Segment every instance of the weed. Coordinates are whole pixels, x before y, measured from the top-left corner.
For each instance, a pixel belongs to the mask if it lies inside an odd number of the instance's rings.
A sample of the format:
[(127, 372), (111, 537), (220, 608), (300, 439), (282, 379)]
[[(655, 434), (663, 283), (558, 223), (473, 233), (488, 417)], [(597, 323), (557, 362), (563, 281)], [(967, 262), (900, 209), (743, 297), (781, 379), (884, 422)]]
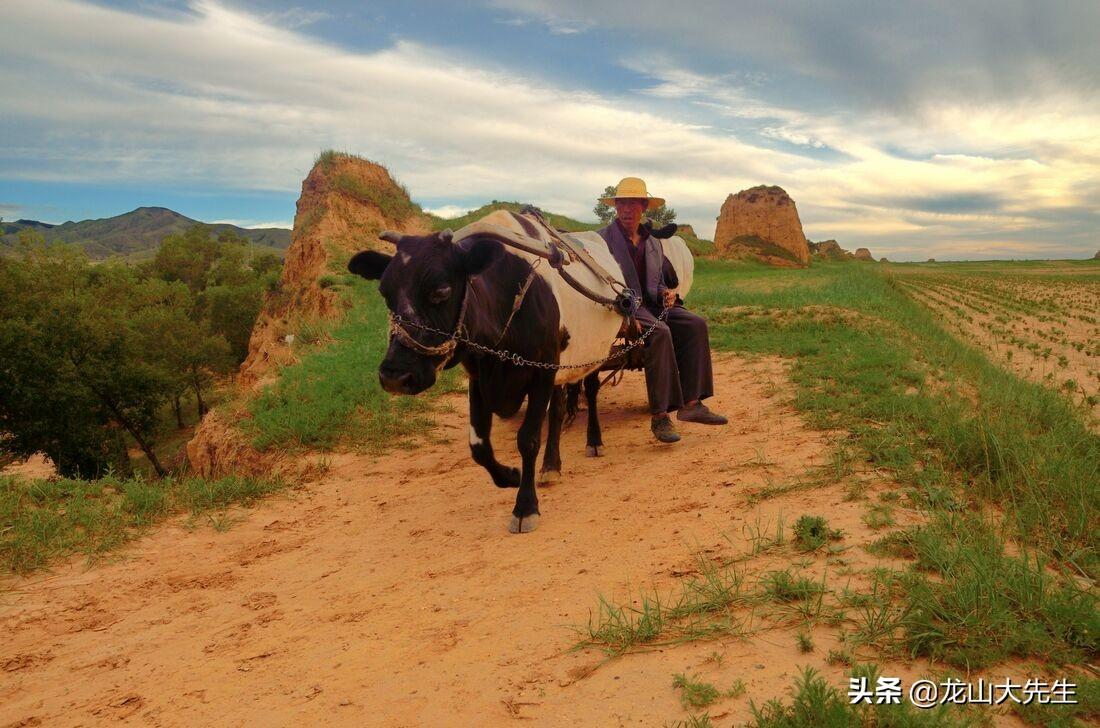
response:
[(794, 577), (789, 570), (769, 571), (760, 582), (766, 598), (772, 601), (783, 603), (809, 599), (824, 592), (824, 586), (804, 576)]
[(917, 569), (900, 577), (909, 606), (901, 621), (911, 652), (966, 668), (980, 668), (1014, 657), (1036, 656), (1057, 664), (1081, 661), (1100, 650), (1100, 612), (1092, 595), (1072, 580), (1062, 580), (1048, 570), (1049, 564), (1037, 555), (1024, 550), (1019, 556), (1008, 556), (992, 525), (975, 517), (941, 513), (928, 525), (905, 531), (904, 539), (915, 558)]
[(637, 609), (614, 604), (600, 596), (596, 615), (590, 615), (585, 643), (602, 646), (609, 655), (623, 654), (631, 649), (654, 641), (662, 635), (666, 617), (658, 594), (653, 596), (641, 595), (641, 607)]
[(723, 693), (716, 688), (712, 684), (700, 681), (695, 675), (690, 678), (681, 673), (675, 675), (672, 684), (674, 689), (679, 689), (681, 705), (686, 709), (707, 707), (723, 697)]
[[(759, 707), (750, 702), (752, 720), (748, 725), (758, 728), (857, 728), (861, 726), (904, 726), (908, 728), (960, 728), (982, 725), (986, 719), (982, 716), (952, 711), (949, 706), (942, 705), (930, 710), (919, 710), (903, 700), (900, 704), (853, 704), (811, 667), (805, 667), (795, 681), (791, 704), (774, 699)], [(872, 666), (861, 665), (853, 669), (851, 675), (857, 680), (866, 680), (870, 686), (875, 686), (878, 676), (877, 670)]]
[(669, 609), (669, 617), (679, 618), (694, 614), (713, 613), (726, 610), (734, 606), (744, 606), (748, 601), (742, 590), (744, 575), (732, 564), (718, 564), (702, 555), (696, 555), (696, 564), (698, 575), (691, 578), (684, 584), (682, 595), (678, 603)]
[(666, 723), (667, 728), (713, 728), (713, 724), (708, 713), (695, 716), (689, 716), (688, 718), (671, 723)]
[(751, 544), (751, 555), (756, 556), (778, 546), (782, 546), (785, 542), (784, 522), (782, 516), (777, 517), (774, 534), (770, 535), (767, 524), (762, 525), (758, 516), (753, 524), (746, 524), (743, 529)]
[(78, 553), (94, 558), (133, 539), (145, 529), (174, 513), (189, 512), (194, 516), (213, 512), (208, 522), (219, 531), (232, 526), (233, 519), (225, 515), (225, 508), (236, 504), (247, 505), (286, 486), (279, 481), (234, 477), (209, 480), (191, 477), (171, 477), (160, 480), (147, 480), (141, 475), (125, 479), (109, 476), (96, 480), (57, 479), (53, 480), (27, 480), (11, 477), (0, 477), (0, 570), (26, 574), (47, 566), (51, 561)]
[(816, 551), (827, 544), (830, 539), (837, 539), (841, 537), (840, 531), (829, 528), (825, 519), (819, 516), (802, 515), (797, 521), (794, 528), (794, 534), (799, 550), (809, 552)]
[(896, 524), (893, 515), (893, 508), (890, 504), (880, 503), (870, 505), (862, 518), (863, 522), (869, 527), (876, 530)]
[(802, 631), (797, 634), (796, 639), (799, 652), (804, 653), (811, 653), (814, 649), (814, 644), (811, 636), (809, 633)]

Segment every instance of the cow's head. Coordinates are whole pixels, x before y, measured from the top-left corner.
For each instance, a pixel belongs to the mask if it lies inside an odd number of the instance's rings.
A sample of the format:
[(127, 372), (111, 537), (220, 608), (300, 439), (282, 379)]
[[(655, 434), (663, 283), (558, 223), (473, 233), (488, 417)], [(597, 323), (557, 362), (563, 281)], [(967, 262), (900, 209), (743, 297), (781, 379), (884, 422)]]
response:
[(469, 277), (481, 273), (501, 255), (503, 246), (496, 240), (485, 238), (468, 238), (458, 243), (452, 242), (452, 231), (445, 231), (424, 236), (414, 236), (385, 231), (380, 237), (397, 245), (393, 257), (376, 251), (360, 251), (348, 262), (348, 271), (366, 278), (380, 281), (379, 290), (391, 311), (407, 323), (404, 328), (415, 343), (403, 342), (399, 336), (391, 335), (388, 350), (379, 368), (379, 379), (384, 389), (390, 393), (416, 395), (432, 386), (440, 370), (451, 363), (451, 354), (432, 355), (422, 350), (446, 343), (448, 336), (423, 330), (417, 324), (450, 333), (456, 329)]

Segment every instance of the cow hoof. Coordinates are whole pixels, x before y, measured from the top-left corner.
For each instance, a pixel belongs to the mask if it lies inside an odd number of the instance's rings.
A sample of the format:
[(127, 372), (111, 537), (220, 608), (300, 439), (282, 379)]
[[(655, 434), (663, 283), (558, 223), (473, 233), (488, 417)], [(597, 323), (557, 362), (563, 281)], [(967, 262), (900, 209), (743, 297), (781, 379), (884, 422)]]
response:
[(513, 534), (524, 533), (528, 533), (536, 530), (540, 518), (539, 514), (532, 514), (522, 518), (522, 519), (513, 515), (509, 524), (508, 531)]
[(560, 467), (559, 469), (553, 469), (541, 471), (539, 480), (540, 484), (547, 485), (557, 483), (561, 477)]
[(502, 467), (500, 471), (499, 477), (494, 479), (494, 484), (500, 488), (518, 488), (521, 484), (521, 473), (519, 469), (514, 467)]
[(600, 457), (601, 453), (600, 448), (603, 446), (588, 445), (586, 448), (586, 457)]

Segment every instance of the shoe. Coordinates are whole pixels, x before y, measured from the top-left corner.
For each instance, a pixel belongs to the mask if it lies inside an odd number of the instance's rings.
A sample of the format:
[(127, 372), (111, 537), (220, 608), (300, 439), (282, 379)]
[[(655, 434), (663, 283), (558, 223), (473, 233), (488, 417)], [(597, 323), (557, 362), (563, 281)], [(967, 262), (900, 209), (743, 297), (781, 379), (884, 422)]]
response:
[(674, 428), (669, 416), (665, 414), (651, 421), (651, 428), (654, 435), (658, 441), (665, 443), (673, 443), (678, 442), (681, 438)]
[(728, 423), (727, 418), (711, 411), (701, 402), (696, 402), (695, 404), (689, 405), (682, 408), (677, 411), (677, 417), (680, 421), (697, 423), (711, 425), (724, 425)]

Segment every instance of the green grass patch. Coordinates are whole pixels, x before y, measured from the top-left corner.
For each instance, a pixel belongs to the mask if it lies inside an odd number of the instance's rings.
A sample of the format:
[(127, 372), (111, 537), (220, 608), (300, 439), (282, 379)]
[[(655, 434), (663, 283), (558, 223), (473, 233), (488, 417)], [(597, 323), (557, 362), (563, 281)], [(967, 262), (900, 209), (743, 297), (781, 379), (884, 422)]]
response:
[(1037, 702), (1026, 704), (1013, 704), (1013, 711), (1029, 724), (1049, 728), (1077, 728), (1100, 723), (1100, 679), (1080, 677), (1069, 680), (1077, 685), (1074, 695), (1076, 702), (1063, 704), (1041, 704)]
[(823, 585), (807, 577), (793, 575), (790, 570), (769, 571), (761, 580), (761, 586), (764, 596), (771, 601), (783, 603), (807, 600), (824, 592)]
[(839, 530), (829, 528), (826, 519), (820, 516), (803, 515), (799, 518), (794, 527), (794, 535), (798, 550), (806, 552), (813, 552), (822, 548), (831, 540), (840, 538), (841, 534)]
[(172, 477), (153, 481), (137, 475), (127, 480), (109, 476), (95, 480), (57, 479), (53, 480), (0, 477), (0, 571), (26, 574), (46, 566), (54, 560), (81, 553), (93, 559), (133, 539), (145, 529), (170, 515), (178, 513), (205, 514), (235, 505), (247, 505), (284, 487), (280, 481), (238, 477), (229, 477), (212, 480), (188, 477)]
[[(915, 483), (926, 468), (950, 473), (954, 486), (963, 485), (967, 494), (1002, 507), (1017, 536), (1039, 544), (1093, 576), (1100, 575), (1095, 526), (1100, 514), (1100, 437), (1088, 430), (1080, 416), (1055, 393), (996, 367), (980, 352), (951, 337), (936, 320), (875, 267), (823, 264), (797, 271), (736, 266), (718, 261), (699, 261), (692, 303), (710, 320), (712, 343), (718, 348), (793, 357), (796, 404), (815, 425), (850, 429), (875, 466), (893, 471), (900, 480)], [(953, 395), (937, 382), (948, 382), (957, 390), (972, 392), (973, 399)], [(849, 315), (830, 315), (822, 306), (853, 312)], [(785, 285), (794, 276), (802, 285)]]
[(422, 213), (421, 207), (409, 199), (408, 193), (405, 187), (396, 183), (392, 187), (386, 186), (364, 184), (349, 175), (338, 173), (333, 176), (331, 183), (332, 187), (359, 200), (375, 205), (387, 219), (400, 221), (412, 216)]
[[(397, 397), (384, 392), (378, 381), (378, 367), (388, 347), (388, 322), (385, 304), (377, 292), (377, 283), (346, 277), (340, 290), (350, 303), (350, 308), (342, 321), (324, 334), (330, 340), (325, 347), (304, 352), (299, 362), (280, 371), (279, 378), (249, 404), (251, 417), (243, 421), (242, 428), (253, 436), (253, 445), (259, 449), (292, 448), (331, 449), (339, 443), (351, 443), (370, 452), (382, 452), (432, 428), (432, 398), (440, 393), (454, 391), (463, 385), (456, 368), (445, 372), (430, 392), (416, 397)], [(311, 331), (310, 338), (319, 339), (321, 332)]]
[(672, 684), (674, 689), (679, 689), (681, 705), (687, 710), (705, 708), (724, 698), (737, 697), (744, 694), (745, 688), (743, 681), (737, 681), (733, 687), (725, 691), (720, 690), (712, 684), (701, 680), (696, 676), (687, 677), (683, 672), (674, 675)]
[(993, 524), (976, 516), (944, 513), (926, 525), (913, 528), (892, 537), (895, 553), (915, 558), (915, 570), (900, 577), (910, 607), (901, 621), (911, 653), (948, 663), (964, 669), (980, 669), (1014, 658), (1036, 657), (1055, 664), (1080, 663), (1100, 653), (1100, 618), (1094, 594), (1072, 580), (1060, 579), (1041, 555), (1024, 550), (1018, 555), (1009, 555)]
[[(903, 728), (964, 728), (987, 725), (988, 719), (974, 711), (964, 713), (944, 705), (928, 710), (916, 709), (903, 694), (900, 704), (852, 705), (847, 695), (842, 693), (811, 667), (805, 667), (795, 681), (790, 702), (775, 698), (761, 706), (751, 703), (752, 719), (747, 725), (757, 728), (863, 728), (875, 726)], [(869, 688), (873, 689), (879, 675), (874, 666), (861, 665), (852, 670), (852, 677), (867, 679)]]

